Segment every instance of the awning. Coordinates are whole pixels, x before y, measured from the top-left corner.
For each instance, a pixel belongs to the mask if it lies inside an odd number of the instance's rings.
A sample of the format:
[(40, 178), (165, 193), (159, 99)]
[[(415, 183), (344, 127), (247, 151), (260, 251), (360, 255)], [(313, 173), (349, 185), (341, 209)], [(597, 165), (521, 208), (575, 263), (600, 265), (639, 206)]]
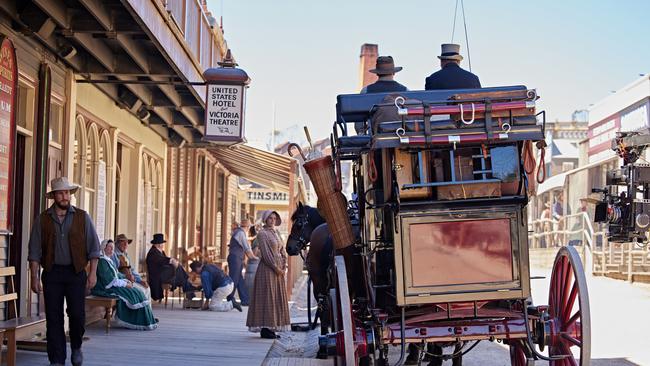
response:
[[(289, 192), (290, 183), (291, 181), (290, 176), (295, 174), (294, 181), (298, 179), (297, 172), (297, 168), (292, 169), (292, 163), (297, 165), (297, 161), (287, 156), (266, 151), (245, 145), (236, 145), (231, 147), (219, 146), (207, 148), (230, 172), (236, 175), (278, 191)], [(294, 194), (300, 193), (294, 191)], [(302, 188), (297, 189), (304, 191)]]

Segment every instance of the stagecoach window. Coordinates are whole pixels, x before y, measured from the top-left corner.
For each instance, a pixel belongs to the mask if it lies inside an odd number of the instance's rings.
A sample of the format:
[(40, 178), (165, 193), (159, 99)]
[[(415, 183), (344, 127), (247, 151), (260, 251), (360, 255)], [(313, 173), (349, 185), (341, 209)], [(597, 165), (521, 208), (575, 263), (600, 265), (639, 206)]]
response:
[(493, 175), (494, 178), (499, 179), (503, 182), (513, 182), (517, 180), (519, 176), (519, 162), (517, 148), (514, 146), (504, 146), (502, 147), (494, 147), (490, 150)]

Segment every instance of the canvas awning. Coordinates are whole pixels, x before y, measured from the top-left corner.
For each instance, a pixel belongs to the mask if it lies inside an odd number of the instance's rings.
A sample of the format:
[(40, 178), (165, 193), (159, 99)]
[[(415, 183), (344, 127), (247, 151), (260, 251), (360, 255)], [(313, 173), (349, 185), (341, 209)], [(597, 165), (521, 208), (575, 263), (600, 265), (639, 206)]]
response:
[[(304, 192), (301, 182), (298, 182), (298, 162), (290, 157), (266, 151), (245, 145), (236, 145), (231, 147), (221, 146), (207, 148), (215, 157), (221, 163), (231, 172), (236, 175), (278, 191), (290, 192), (290, 183), (297, 182), (296, 186), (301, 193)], [(299, 193), (294, 190), (294, 194)]]

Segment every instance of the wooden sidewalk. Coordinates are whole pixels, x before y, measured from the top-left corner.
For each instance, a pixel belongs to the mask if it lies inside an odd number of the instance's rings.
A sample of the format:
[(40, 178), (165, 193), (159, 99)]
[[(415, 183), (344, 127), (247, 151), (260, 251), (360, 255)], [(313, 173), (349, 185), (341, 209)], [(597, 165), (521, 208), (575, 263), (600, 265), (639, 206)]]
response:
[[(110, 334), (106, 335), (102, 322), (95, 323), (87, 327), (83, 348), (84, 356), (84, 366), (106, 366), (129, 365), (154, 366), (163, 365), (190, 365), (194, 366), (211, 365), (261, 365), (274, 340), (260, 339), (259, 333), (250, 333), (245, 326), (247, 308), (241, 313), (235, 310), (225, 313), (187, 309), (182, 309), (176, 306), (172, 311), (169, 306), (167, 310), (156, 304), (154, 308), (154, 315), (161, 320), (158, 329), (151, 331), (136, 331), (119, 328), (111, 328)], [(46, 352), (17, 351), (17, 365), (30, 366), (49, 365)], [(70, 362), (70, 351), (68, 348), (68, 359), (66, 365)]]

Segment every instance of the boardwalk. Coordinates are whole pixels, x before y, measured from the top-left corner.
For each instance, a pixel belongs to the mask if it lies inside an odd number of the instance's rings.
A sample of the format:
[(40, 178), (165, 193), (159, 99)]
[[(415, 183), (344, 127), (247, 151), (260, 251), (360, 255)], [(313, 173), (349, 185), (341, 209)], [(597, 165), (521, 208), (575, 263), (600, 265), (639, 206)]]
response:
[[(223, 313), (195, 310), (183, 310), (177, 307), (173, 310), (166, 310), (157, 305), (154, 308), (155, 315), (160, 319), (160, 326), (157, 330), (149, 332), (128, 330), (117, 328), (111, 329), (110, 334), (106, 335), (101, 322), (88, 326), (86, 334), (88, 338), (83, 347), (85, 358), (84, 366), (147, 365), (190, 365), (194, 366), (213, 365), (261, 365), (273, 341), (261, 339), (258, 334), (251, 333), (245, 328), (246, 308), (242, 314), (234, 310), (228, 313)], [(32, 366), (49, 365), (46, 353), (19, 351), (17, 357), (18, 365)]]

